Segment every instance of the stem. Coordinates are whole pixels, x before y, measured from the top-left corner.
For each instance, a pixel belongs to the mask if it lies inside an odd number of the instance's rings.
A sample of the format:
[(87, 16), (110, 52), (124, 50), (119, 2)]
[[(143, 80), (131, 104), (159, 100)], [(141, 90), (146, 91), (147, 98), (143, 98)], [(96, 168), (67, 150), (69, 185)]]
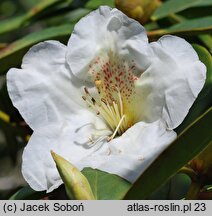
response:
[(158, 29), (160, 30), (155, 30), (147, 32), (148, 37), (158, 37), (163, 35), (167, 33), (168, 32), (164, 29)]
[(168, 16), (172, 19), (177, 23), (179, 23), (185, 20), (186, 19), (176, 14), (171, 14)]
[(192, 182), (189, 189), (187, 194), (185, 198), (187, 200), (197, 200), (199, 196), (199, 193), (202, 187), (202, 184), (198, 182)]

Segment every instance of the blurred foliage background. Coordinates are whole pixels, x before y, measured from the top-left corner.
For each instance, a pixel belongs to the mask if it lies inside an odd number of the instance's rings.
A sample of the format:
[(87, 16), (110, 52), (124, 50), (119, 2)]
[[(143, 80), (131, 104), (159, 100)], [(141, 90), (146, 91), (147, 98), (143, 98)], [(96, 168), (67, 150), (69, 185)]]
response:
[[(169, 0), (165, 1), (155, 0), (134, 0), (130, 1), (122, 0), (109, 0), (105, 1), (101, 0), (1, 0), (0, 5), (0, 199), (7, 199), (20, 188), (27, 186), (21, 174), (21, 157), (23, 149), (29, 139), (32, 131), (26, 124), (18, 112), (13, 106), (9, 98), (6, 86), (6, 73), (10, 67), (20, 67), (23, 56), (31, 46), (41, 41), (52, 39), (56, 39), (66, 44), (76, 22), (91, 11), (97, 8), (101, 5), (108, 5), (112, 7), (117, 7), (129, 16), (136, 19), (146, 27), (150, 42), (156, 40), (164, 34), (172, 34), (181, 36), (191, 43), (195, 43), (194, 47), (198, 53), (200, 58), (207, 65), (207, 80), (203, 90), (183, 123), (176, 130), (177, 134), (181, 132), (198, 117), (211, 107), (212, 89), (212, 64), (211, 60), (212, 44), (212, 0)], [(184, 173), (181, 172), (172, 176), (169, 180), (162, 184), (150, 195), (146, 198), (153, 199), (183, 199), (188, 190), (192, 180)], [(63, 192), (64, 188), (62, 186), (58, 191), (54, 192), (50, 197), (65, 198)], [(199, 198), (211, 198), (211, 181), (208, 181), (206, 189), (210, 194), (205, 197), (205, 193), (200, 194)], [(34, 192), (26, 187), (24, 192), (26, 192), (24, 198), (35, 198)], [(36, 193), (36, 197), (44, 197), (44, 193)], [(211, 133), (209, 139), (211, 145)]]

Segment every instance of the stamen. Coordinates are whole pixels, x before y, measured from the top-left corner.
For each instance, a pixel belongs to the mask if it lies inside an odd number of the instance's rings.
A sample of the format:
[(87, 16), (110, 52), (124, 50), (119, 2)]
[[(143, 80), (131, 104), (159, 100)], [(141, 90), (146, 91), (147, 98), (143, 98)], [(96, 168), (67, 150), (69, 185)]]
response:
[(121, 94), (119, 90), (118, 93), (118, 94), (120, 106), (120, 111), (122, 117), (123, 114), (123, 104)]
[[(117, 118), (118, 122), (119, 120), (120, 118), (121, 120), (121, 116), (119, 111), (118, 106), (114, 101), (113, 104)], [(124, 132), (124, 127), (123, 124), (119, 126), (121, 127), (119, 129), (121, 134), (122, 133)]]
[(107, 104), (107, 103), (105, 99), (103, 98), (101, 98), (101, 100), (106, 106)]
[(87, 88), (85, 87), (84, 86), (84, 90), (87, 95), (91, 95), (90, 94)]
[(96, 80), (95, 83), (96, 86), (99, 94), (101, 93), (100, 89), (102, 84), (102, 81), (100, 80)]
[(108, 137), (107, 141), (109, 142), (110, 141), (114, 138), (121, 124), (125, 117), (125, 115), (123, 115), (120, 121), (119, 122), (119, 123), (116, 128), (113, 134), (111, 135), (113, 136)]
[(96, 102), (94, 98), (92, 97), (91, 99), (94, 105), (95, 105)]
[(115, 136), (123, 134), (126, 130), (138, 121), (137, 112), (134, 112), (134, 107), (136, 100), (135, 81), (137, 78), (134, 74), (139, 73), (138, 69), (133, 61), (120, 57), (111, 51), (108, 52), (101, 52), (99, 56), (89, 65), (89, 69), (88, 73), (92, 76), (96, 89), (96, 93), (94, 94), (90, 93), (88, 88), (84, 87), (84, 94), (83, 99), (92, 109), (98, 116), (104, 120), (104, 121), (112, 131), (110, 136), (108, 137), (108, 141), (112, 140)]

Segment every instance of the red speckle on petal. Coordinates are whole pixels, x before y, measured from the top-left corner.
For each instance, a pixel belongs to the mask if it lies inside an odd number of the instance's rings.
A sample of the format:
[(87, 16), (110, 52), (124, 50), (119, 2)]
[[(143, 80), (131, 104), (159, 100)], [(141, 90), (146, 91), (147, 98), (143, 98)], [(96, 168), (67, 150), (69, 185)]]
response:
[(109, 52), (99, 56), (89, 65), (89, 70), (93, 77), (94, 82), (95, 81), (101, 81), (101, 85), (97, 87), (100, 88), (103, 95), (108, 100), (116, 101), (117, 96), (116, 96), (119, 91), (122, 97), (122, 100), (125, 100), (129, 101), (132, 94), (133, 96), (134, 92), (134, 81), (138, 79), (132, 72), (132, 71), (136, 70), (136, 66), (133, 60), (129, 61), (126, 59), (121, 58), (113, 53)]

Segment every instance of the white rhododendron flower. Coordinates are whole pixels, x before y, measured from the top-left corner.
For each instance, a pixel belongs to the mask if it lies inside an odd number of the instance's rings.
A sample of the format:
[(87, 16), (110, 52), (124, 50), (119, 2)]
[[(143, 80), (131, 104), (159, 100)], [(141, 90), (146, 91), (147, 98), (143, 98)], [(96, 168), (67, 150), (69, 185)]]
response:
[(172, 130), (181, 124), (204, 84), (206, 71), (205, 65), (201, 63), (192, 46), (183, 39), (175, 36), (164, 36), (156, 42), (149, 43), (144, 28), (136, 21), (128, 17), (118, 10), (103, 6), (80, 20), (76, 25), (67, 46), (57, 41), (46, 41), (33, 46), (24, 57), (21, 69), (11, 68), (7, 75), (7, 84), (10, 97), (27, 123), (34, 131), (23, 153), (23, 159), (22, 172), (25, 179), (33, 189), (51, 191), (59, 186), (62, 182), (50, 153), (51, 149), (69, 161), (81, 170), (85, 167), (95, 168), (118, 175), (133, 183), (138, 177), (176, 137), (176, 133)]

